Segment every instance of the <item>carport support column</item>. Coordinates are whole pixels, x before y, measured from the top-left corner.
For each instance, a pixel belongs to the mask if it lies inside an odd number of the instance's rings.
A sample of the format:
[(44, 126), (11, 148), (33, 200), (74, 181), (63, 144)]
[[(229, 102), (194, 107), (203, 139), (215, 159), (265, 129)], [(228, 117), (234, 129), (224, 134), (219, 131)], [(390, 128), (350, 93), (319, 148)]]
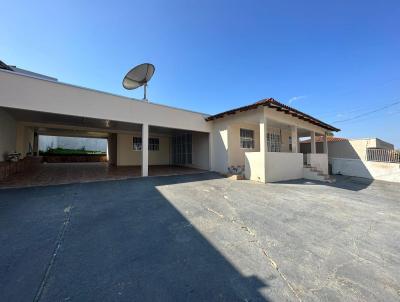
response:
[(328, 145), (327, 134), (325, 133), (323, 137), (323, 153), (328, 154)]
[(267, 154), (268, 150), (267, 141), (267, 119), (265, 115), (261, 117), (260, 122), (260, 145), (261, 161), (264, 169), (263, 170), (263, 175), (261, 175), (261, 179), (260, 180), (265, 183), (267, 182)]
[(316, 145), (315, 136), (315, 132), (313, 131), (311, 131), (311, 153), (314, 154), (316, 153)]
[(292, 152), (294, 153), (298, 153), (298, 139), (297, 126), (291, 126), (291, 137), (292, 143), (291, 141), (292, 147)]
[(142, 124), (142, 176), (144, 177), (148, 176), (148, 149), (149, 131), (149, 125), (147, 124)]

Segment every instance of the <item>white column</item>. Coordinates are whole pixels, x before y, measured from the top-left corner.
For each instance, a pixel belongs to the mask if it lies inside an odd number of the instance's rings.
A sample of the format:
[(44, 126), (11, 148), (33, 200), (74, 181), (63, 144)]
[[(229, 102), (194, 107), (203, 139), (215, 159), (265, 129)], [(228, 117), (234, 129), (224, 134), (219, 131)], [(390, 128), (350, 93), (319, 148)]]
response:
[(260, 129), (260, 146), (261, 162), (264, 168), (263, 171), (263, 175), (260, 175), (260, 180), (265, 183), (267, 179), (267, 169), (266, 164), (268, 148), (267, 143), (267, 118), (263, 115), (260, 120), (260, 125), (259, 123)]
[(31, 155), (38, 156), (39, 156), (39, 136), (37, 132), (34, 132), (33, 150), (33, 154)]
[(316, 152), (316, 145), (315, 136), (315, 132), (313, 131), (311, 131), (311, 153), (315, 154)]
[(294, 153), (298, 153), (298, 139), (297, 126), (291, 126), (291, 131), (292, 147), (292, 152)]
[(149, 132), (149, 128), (148, 124), (142, 124), (142, 176), (144, 177), (148, 176), (148, 148)]
[(327, 135), (325, 132), (325, 135), (323, 137), (323, 153), (328, 154), (328, 144)]
[(214, 153), (213, 140), (213, 133), (214, 132), (210, 131), (209, 136), (209, 149), (208, 147), (209, 153), (209, 170), (212, 171), (214, 170), (214, 160), (213, 155), (214, 157), (213, 151)]

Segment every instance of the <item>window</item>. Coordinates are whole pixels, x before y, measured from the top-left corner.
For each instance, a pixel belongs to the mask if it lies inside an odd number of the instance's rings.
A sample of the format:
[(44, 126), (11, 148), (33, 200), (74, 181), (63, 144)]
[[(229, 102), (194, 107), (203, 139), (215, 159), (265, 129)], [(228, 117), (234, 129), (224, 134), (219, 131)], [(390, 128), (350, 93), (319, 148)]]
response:
[(149, 138), (149, 144), (148, 149), (151, 151), (159, 151), (159, 138)]
[(142, 150), (142, 138), (140, 137), (133, 137), (133, 150), (138, 151)]
[[(154, 151), (158, 151), (159, 149), (159, 138), (149, 138), (148, 150)], [(137, 151), (141, 151), (142, 149), (142, 138), (140, 137), (133, 137), (133, 150)]]
[(267, 133), (267, 138), (268, 152), (280, 152), (281, 148), (281, 135), (278, 133)]
[(253, 149), (254, 147), (254, 132), (253, 130), (245, 129), (240, 129), (240, 147), (242, 148), (249, 149)]

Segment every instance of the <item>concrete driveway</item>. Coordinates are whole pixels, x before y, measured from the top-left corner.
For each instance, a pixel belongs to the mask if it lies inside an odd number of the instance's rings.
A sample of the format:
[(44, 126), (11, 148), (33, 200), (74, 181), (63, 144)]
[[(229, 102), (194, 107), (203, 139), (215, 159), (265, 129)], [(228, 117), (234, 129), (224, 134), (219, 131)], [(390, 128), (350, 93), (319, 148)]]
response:
[(400, 186), (388, 183), (368, 182), (350, 178), (339, 178), (337, 184), (329, 185), (303, 181), (265, 185), (247, 181), (234, 181), (221, 178), (211, 172), (201, 174), (18, 189), (0, 190), (0, 301), (243, 301), (400, 301)]

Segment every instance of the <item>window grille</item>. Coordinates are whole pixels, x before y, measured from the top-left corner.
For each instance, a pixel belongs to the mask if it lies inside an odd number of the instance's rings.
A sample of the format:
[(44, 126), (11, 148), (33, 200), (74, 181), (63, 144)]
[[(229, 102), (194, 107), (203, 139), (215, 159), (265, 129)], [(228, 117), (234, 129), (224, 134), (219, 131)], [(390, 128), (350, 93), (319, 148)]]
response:
[(142, 138), (140, 137), (133, 137), (133, 150), (138, 151), (142, 150)]
[(281, 137), (280, 133), (267, 133), (267, 138), (268, 152), (280, 152), (281, 150)]
[(149, 144), (148, 149), (151, 151), (159, 151), (159, 138), (149, 138)]
[(240, 132), (240, 147), (242, 148), (249, 149), (253, 149), (254, 147), (254, 131), (252, 130), (246, 129), (242, 129), (241, 127)]

